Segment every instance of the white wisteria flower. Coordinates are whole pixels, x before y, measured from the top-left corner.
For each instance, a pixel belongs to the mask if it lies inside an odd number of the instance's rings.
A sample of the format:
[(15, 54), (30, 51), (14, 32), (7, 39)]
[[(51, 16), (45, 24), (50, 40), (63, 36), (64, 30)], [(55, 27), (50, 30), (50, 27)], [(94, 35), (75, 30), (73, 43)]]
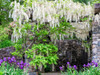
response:
[[(65, 17), (67, 23), (68, 22), (72, 23), (72, 21), (75, 21), (77, 24), (74, 25), (73, 23), (72, 26), (76, 27), (77, 31), (76, 29), (77, 33), (76, 34), (77, 38), (86, 39), (88, 35), (88, 33), (90, 29), (89, 21), (88, 21), (85, 23), (81, 25), (80, 23), (80, 19), (85, 17), (88, 16), (89, 16), (89, 19), (92, 18), (94, 13), (93, 14), (93, 9), (89, 3), (88, 5), (79, 3), (78, 2), (76, 3), (71, 0), (57, 0), (53, 1), (41, 0), (35, 0), (30, 4), (32, 5), (28, 5), (27, 3), (27, 7), (26, 7), (22, 5), (19, 4), (21, 3), (18, 3), (15, 1), (11, 3), (11, 6), (14, 6), (12, 10), (10, 12), (9, 16), (13, 18), (13, 20), (19, 23), (19, 24), (15, 26), (22, 28), (23, 27), (23, 23), (24, 23), (28, 22), (31, 15), (32, 13), (32, 20), (42, 24), (46, 22), (48, 22), (50, 27), (55, 27), (59, 26), (59, 22), (60, 24), (59, 20), (60, 18)], [(15, 30), (12, 35), (12, 39), (16, 39), (17, 42), (18, 38), (22, 38), (20, 37), (22, 36), (21, 29), (19, 29), (19, 32), (16, 32), (16, 27), (13, 29)], [(95, 19), (95, 21), (99, 21), (100, 24), (99, 18), (100, 19), (100, 18), (99, 16), (98, 18), (98, 14)], [(60, 36), (60, 40), (63, 39), (63, 35), (58, 35)], [(57, 36), (53, 37), (51, 36), (53, 40), (58, 38), (56, 37)], [(82, 32), (85, 31), (87, 31), (83, 33), (85, 34), (81, 34), (81, 32)], [(31, 0), (27, 0), (29, 4), (30, 1)], [(17, 33), (20, 33), (19, 36)], [(73, 34), (72, 32), (72, 34), (71, 37)], [(80, 33), (78, 33), (79, 31)], [(31, 10), (33, 11), (30, 11)], [(100, 16), (100, 13), (99, 15)]]

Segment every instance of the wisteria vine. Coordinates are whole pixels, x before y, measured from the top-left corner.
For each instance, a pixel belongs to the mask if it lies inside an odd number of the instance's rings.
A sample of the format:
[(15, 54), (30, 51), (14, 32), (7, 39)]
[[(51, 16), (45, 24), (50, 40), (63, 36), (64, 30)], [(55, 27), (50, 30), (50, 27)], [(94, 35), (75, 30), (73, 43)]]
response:
[[(14, 19), (12, 20), (18, 23), (14, 24), (15, 27), (12, 29), (14, 30), (12, 36), (12, 41), (15, 42), (20, 38), (22, 38), (23, 33), (22, 35), (21, 29), (25, 26), (22, 25), (30, 21), (30, 19), (30, 18), (32, 14), (32, 18), (31, 20), (34, 21), (38, 21), (36, 22), (42, 24), (48, 22), (50, 27), (54, 27), (52, 28), (59, 26), (59, 19), (63, 17), (65, 17), (67, 23), (68, 22), (72, 23), (72, 21), (73, 21), (77, 23), (78, 24), (73, 24), (71, 25), (77, 28), (77, 30), (75, 34), (77, 35), (77, 38), (81, 38), (81, 39), (85, 40), (89, 34), (87, 33), (89, 32), (91, 28), (90, 27), (89, 20), (94, 17), (93, 16), (94, 12), (93, 13), (93, 8), (90, 4), (86, 5), (87, 4), (76, 3), (71, 0), (56, 0), (54, 1), (40, 0), (39, 1), (35, 0), (33, 1), (29, 0), (24, 1), (26, 2), (25, 5), (21, 5), (15, 1), (11, 3), (11, 6), (14, 8), (10, 11), (10, 15), (8, 15)], [(88, 16), (88, 20), (84, 23), (81, 26), (80, 23), (80, 19), (85, 17)], [(86, 31), (85, 33), (81, 35), (81, 32), (83, 32), (83, 30)], [(82, 31), (78, 28), (76, 27), (81, 27)], [(71, 35), (72, 36), (75, 31), (73, 31)], [(18, 31), (17, 29), (18, 27)], [(53, 37), (52, 39), (54, 39)], [(38, 31), (38, 28), (37, 29)]]

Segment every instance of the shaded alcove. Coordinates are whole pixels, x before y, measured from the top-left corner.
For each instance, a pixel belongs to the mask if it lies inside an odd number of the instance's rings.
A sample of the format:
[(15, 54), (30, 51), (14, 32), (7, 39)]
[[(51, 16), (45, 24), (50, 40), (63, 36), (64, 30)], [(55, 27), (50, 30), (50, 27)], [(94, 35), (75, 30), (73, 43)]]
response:
[(62, 41), (58, 41), (58, 48), (59, 46), (58, 55), (59, 59), (58, 59), (56, 67), (55, 65), (55, 70), (58, 71), (59, 71), (59, 66), (63, 66), (62, 65), (66, 68), (66, 63), (69, 62), (72, 64), (70, 65), (77, 65), (79, 70), (81, 68), (83, 64), (87, 64), (88, 62), (88, 54), (89, 53), (85, 52), (85, 48), (83, 46), (82, 48), (82, 43), (80, 41), (76, 40), (64, 40)]

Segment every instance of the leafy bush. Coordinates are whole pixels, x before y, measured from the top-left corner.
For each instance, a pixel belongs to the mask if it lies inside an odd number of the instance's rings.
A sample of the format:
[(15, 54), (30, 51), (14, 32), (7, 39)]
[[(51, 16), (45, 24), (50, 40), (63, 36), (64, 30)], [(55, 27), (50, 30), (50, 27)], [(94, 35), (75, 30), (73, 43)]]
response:
[(100, 3), (100, 0), (93, 0), (92, 2), (93, 4), (98, 3)]
[(13, 45), (14, 44), (10, 41), (12, 40), (5, 40), (1, 42), (0, 43), (0, 48), (3, 48), (8, 47)]
[(0, 48), (9, 47), (7, 46), (12, 46), (13, 44), (10, 39), (8, 33), (8, 28), (6, 27), (0, 26)]
[(92, 1), (90, 0), (74, 0), (72, 1), (83, 3), (88, 4), (88, 2)]
[(8, 28), (9, 22), (13, 21), (11, 20), (13, 19), (9, 18), (9, 12), (11, 8), (10, 5), (12, 1), (15, 1), (13, 0), (0, 0), (0, 48), (9, 47), (7, 46), (12, 46), (12, 43), (9, 37), (8, 32)]
[(10, 3), (14, 0), (0, 0), (0, 25), (4, 25), (8, 23), (8, 22), (12, 20), (13, 19), (9, 18)]
[(27, 57), (32, 59), (30, 63), (31, 64), (35, 66), (35, 65), (40, 66), (41, 66), (42, 63), (45, 68), (46, 66), (46, 64), (58, 64), (56, 62), (58, 58), (56, 53), (58, 50), (58, 48), (52, 44), (36, 44), (38, 45), (34, 44), (31, 50), (30, 48), (27, 52), (26, 50)]

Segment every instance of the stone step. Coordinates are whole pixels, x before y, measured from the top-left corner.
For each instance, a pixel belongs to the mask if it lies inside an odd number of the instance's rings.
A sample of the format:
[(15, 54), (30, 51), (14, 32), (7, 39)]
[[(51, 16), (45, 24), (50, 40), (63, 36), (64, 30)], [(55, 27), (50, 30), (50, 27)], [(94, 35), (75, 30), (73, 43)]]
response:
[(61, 75), (61, 73), (41, 73), (41, 75)]

